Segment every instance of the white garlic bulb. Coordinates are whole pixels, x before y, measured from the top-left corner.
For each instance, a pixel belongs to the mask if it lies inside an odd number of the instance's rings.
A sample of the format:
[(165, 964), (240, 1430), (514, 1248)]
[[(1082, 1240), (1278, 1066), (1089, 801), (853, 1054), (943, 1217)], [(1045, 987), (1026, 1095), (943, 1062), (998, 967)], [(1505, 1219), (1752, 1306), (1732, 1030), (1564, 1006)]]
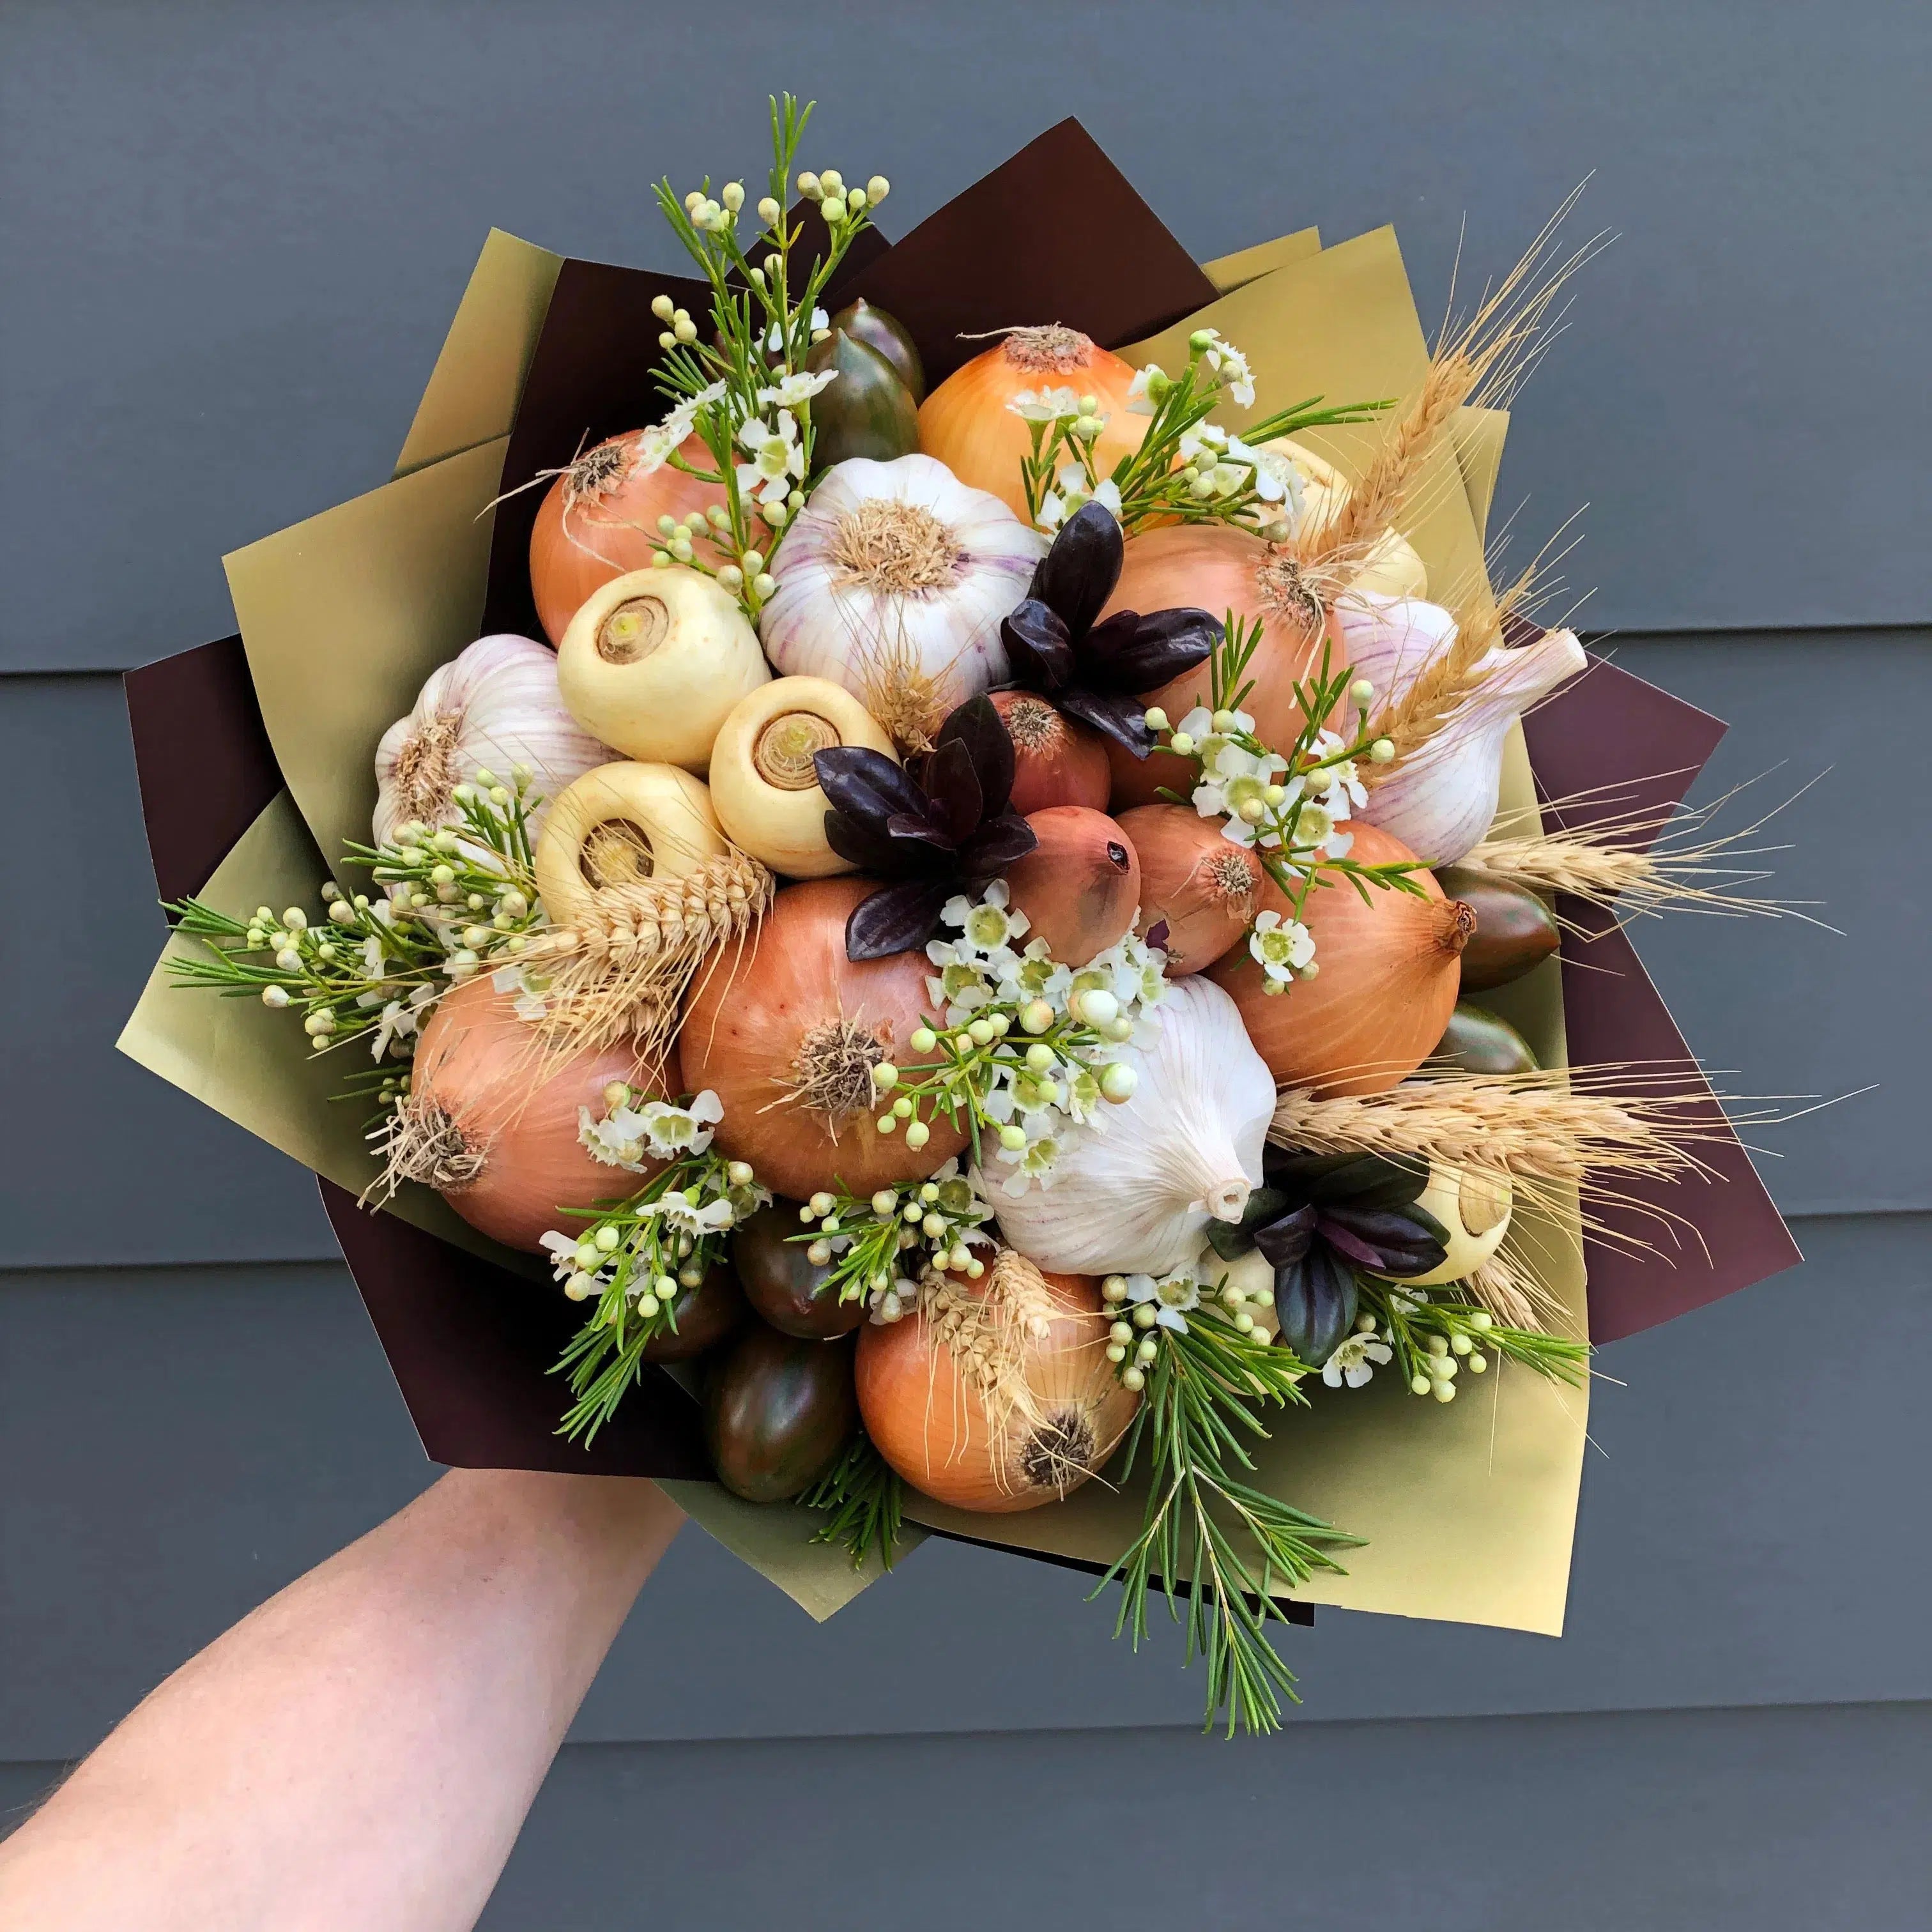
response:
[(765, 652), (783, 675), (823, 677), (843, 686), (883, 722), (907, 716), (908, 692), (942, 712), (1005, 680), (1010, 672), (999, 625), (1024, 598), (1048, 538), (1027, 527), (998, 497), (962, 484), (936, 458), (914, 454), (886, 462), (854, 458), (832, 468), (787, 531), (775, 566), (779, 586), (759, 616)]
[[(506, 781), (519, 764), (533, 772), (532, 791), (550, 800), (586, 770), (611, 761), (615, 754), (584, 732), (566, 711), (559, 694), (556, 657), (548, 646), (520, 636), (501, 633), (478, 640), (426, 680), (412, 712), (384, 733), (374, 759), (379, 794), (372, 825), (376, 844), (387, 842), (398, 826), (415, 820), (434, 824), (460, 823), (460, 812), (451, 797), (454, 787), (488, 769)], [(539, 806), (532, 820), (540, 824), (544, 808)]]
[(1193, 1258), (1210, 1219), (1238, 1222), (1262, 1176), (1262, 1148), (1276, 1100), (1274, 1078), (1249, 1039), (1233, 999), (1209, 980), (1192, 975), (1171, 984), (1152, 1016), (1159, 1030), (1151, 1046), (1120, 1052), (1139, 1076), (1130, 1101), (1111, 1108), (1067, 1148), (1042, 1186), (1016, 1198), (998, 1196), (998, 1220), (1007, 1241), (1045, 1270), (1083, 1274), (1164, 1273)]
[[(1510, 725), (1524, 710), (1587, 666), (1587, 657), (1574, 632), (1552, 630), (1522, 646), (1493, 649), (1482, 662), (1483, 681), (1425, 744), (1405, 754), (1373, 790), (1357, 815), (1398, 838), (1429, 865), (1448, 864), (1466, 854), (1489, 831), (1497, 806), (1504, 743)], [(1450, 612), (1432, 603), (1354, 590), (1337, 599), (1333, 610), (1347, 664), (1375, 688), (1374, 709), (1406, 693), (1423, 670), (1454, 644), (1457, 626)]]

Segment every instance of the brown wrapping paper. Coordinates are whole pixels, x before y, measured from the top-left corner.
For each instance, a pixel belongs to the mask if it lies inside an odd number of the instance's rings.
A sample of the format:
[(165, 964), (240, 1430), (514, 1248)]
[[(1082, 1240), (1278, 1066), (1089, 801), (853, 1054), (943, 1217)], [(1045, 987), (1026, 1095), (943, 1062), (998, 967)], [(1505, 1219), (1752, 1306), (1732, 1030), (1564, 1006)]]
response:
[[(494, 233), (471, 283), (391, 484), (229, 560), (261, 722), (236, 703), (234, 668), (191, 652), (129, 680), (159, 874), (178, 882), (210, 866), (248, 801), (258, 815), (207, 880), (208, 896), (236, 908), (312, 895), (321, 861), (313, 839), (366, 836), (374, 738), (410, 704), (423, 676), (484, 628), (508, 622), (538, 489), (485, 514), (495, 493), (658, 412), (637, 321), (666, 278), (570, 262)], [(1138, 356), (1209, 320), (1250, 351), (1266, 407), (1320, 392), (1334, 399), (1408, 392), (1426, 356), (1392, 237), (1384, 231), (1319, 254), (1311, 230), (1196, 269), (1075, 123), (1057, 128), (897, 244), (854, 262), (846, 284), (908, 321), (938, 375), (964, 357), (960, 334), (1023, 318), (1067, 320)], [(324, 1174), (332, 1215), (430, 1454), (452, 1461), (558, 1467), (548, 1378), (517, 1400), (505, 1390), (554, 1348), (562, 1305), (428, 1197), (398, 1204), (414, 1227), (349, 1205), (368, 1160), (355, 1133), (316, 1124), (317, 1096), (287, 1069), (314, 1065), (263, 1009), (155, 984), (123, 1035), (127, 1051)], [(1581, 1450), (1584, 1397), (1512, 1372), (1444, 1411), (1380, 1382), (1288, 1419), (1267, 1460), (1284, 1493), (1374, 1540), (1342, 1580), (1310, 1595), (1366, 1608), (1551, 1630), (1559, 1628)], [(746, 1506), (690, 1474), (688, 1398), (640, 1388), (632, 1430), (599, 1445), (598, 1466), (660, 1474), (716, 1535), (820, 1616), (871, 1580), (809, 1537), (806, 1512)], [(1440, 587), (1475, 573), (1506, 419), (1468, 411), (1426, 485), (1417, 542)], [(941, 1532), (1090, 1568), (1118, 1553), (1125, 1503), (1096, 1485), (1060, 1508), (998, 1520), (920, 1510)], [(1562, 998), (1554, 970), (1510, 990), (1512, 1015), (1553, 1064), (1564, 1054)], [(188, 805), (193, 764), (164, 748), (194, 718), (234, 748), (224, 783)], [(1580, 1325), (1583, 1287), (1571, 1226), (1546, 1230), (1554, 1287)], [(1108, 240), (1103, 262), (1078, 263), (1058, 247), (1076, 217)], [(1604, 726), (1596, 710), (1538, 741), (1538, 764)], [(1532, 806), (1528, 763), (1513, 748), (1506, 803)], [(256, 730), (273, 746), (289, 791), (257, 798), (266, 779)], [(1629, 1024), (1662, 1012), (1640, 971)], [(1366, 446), (1338, 431), (1327, 452), (1348, 468)], [(982, 274), (958, 277), (957, 261), (998, 240)], [(1030, 220), (1058, 231), (1051, 247), (1018, 236)], [(418, 1248), (423, 1226), (466, 1250)], [(1689, 708), (1639, 687), (1666, 714)]]

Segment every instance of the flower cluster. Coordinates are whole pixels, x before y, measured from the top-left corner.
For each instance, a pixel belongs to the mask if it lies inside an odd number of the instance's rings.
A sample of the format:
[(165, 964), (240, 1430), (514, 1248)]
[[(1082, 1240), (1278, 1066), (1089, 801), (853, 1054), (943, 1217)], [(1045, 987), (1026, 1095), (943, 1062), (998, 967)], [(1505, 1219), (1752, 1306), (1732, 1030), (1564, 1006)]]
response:
[(300, 908), (259, 907), (246, 921), (232, 918), (191, 899), (170, 908), (180, 932), (202, 940), (209, 956), (177, 959), (172, 969), (178, 981), (254, 993), (270, 1009), (297, 1012), (314, 1052), (366, 1041), (376, 1070), (350, 1083), (389, 1107), (407, 1094), (408, 1076), (394, 1064), (407, 1060), (437, 999), (494, 959), (515, 958), (544, 921), (532, 885), (529, 818), (540, 801), (531, 794), (532, 772), (519, 766), (508, 786), (486, 770), (452, 794), (463, 818), (459, 826), (406, 823), (381, 847), (350, 844), (350, 862), (370, 868), (377, 893), (356, 892), (326, 880), (319, 892), (324, 913), (314, 920)]
[[(1261, 620), (1244, 625), (1231, 614), (1210, 662), (1211, 700), (1173, 724), (1159, 707), (1144, 713), (1145, 723), (1173, 753), (1193, 760), (1198, 773), (1189, 800), (1202, 818), (1220, 818), (1223, 838), (1252, 850), (1292, 904), (1287, 916), (1272, 908), (1258, 914), (1249, 933), (1249, 952), (1262, 969), (1266, 992), (1283, 993), (1295, 977), (1312, 978), (1319, 971), (1313, 938), (1302, 917), (1309, 890), (1324, 872), (1379, 888), (1415, 891), (1407, 863), (1363, 866), (1350, 858), (1354, 835), (1345, 829), (1355, 808), (1367, 802), (1358, 760), (1386, 763), (1394, 753), (1389, 741), (1371, 731), (1367, 709), (1374, 688), (1346, 669), (1331, 674), (1325, 650), (1319, 674), (1294, 688), (1303, 725), (1295, 742), (1280, 752), (1255, 736), (1256, 719), (1239, 707), (1250, 687), (1241, 681), (1263, 632)], [(1351, 738), (1330, 729), (1330, 721), (1346, 706), (1355, 710), (1358, 728)]]
[[(724, 500), (710, 509), (659, 520), (655, 564), (678, 564), (711, 574), (753, 619), (778, 587), (770, 566), (785, 527), (805, 503), (805, 487), (813, 472), (812, 401), (836, 376), (806, 368), (812, 347), (830, 335), (830, 320), (819, 300), (845, 254), (890, 187), (882, 176), (848, 190), (838, 170), (792, 172), (809, 112), (788, 95), (772, 100), (772, 163), (767, 192), (755, 204), (759, 231), (746, 247), (738, 231), (748, 193), (742, 182), (728, 181), (714, 196), (708, 182), (680, 196), (666, 179), (655, 190), (661, 210), (711, 285), (710, 330), (667, 293), (652, 302), (664, 356), (659, 380), (675, 404), (662, 424), (644, 433), (640, 452), (655, 466), (668, 463), (722, 489)], [(795, 280), (793, 251), (803, 231), (786, 218), (784, 198), (793, 186), (823, 217), (830, 244)], [(694, 434), (710, 454), (708, 466), (693, 462), (680, 452)]]
[(986, 1227), (993, 1210), (956, 1158), (948, 1161), (927, 1180), (881, 1189), (866, 1199), (822, 1191), (800, 1207), (800, 1218), (807, 1230), (791, 1238), (808, 1244), (807, 1256), (814, 1265), (830, 1269), (824, 1288), (842, 1300), (866, 1299), (872, 1320), (884, 1324), (898, 1321), (915, 1306), (917, 1282), (924, 1272), (953, 1272), (976, 1281), (985, 1274), (986, 1263), (971, 1250), (976, 1246), (992, 1247), (994, 1238)]
[(1142, 1273), (1106, 1276), (1102, 1285), (1102, 1301), (1113, 1316), (1106, 1352), (1125, 1387), (1138, 1393), (1144, 1385), (1145, 1374), (1158, 1356), (1163, 1335), (1186, 1336), (1190, 1331), (1188, 1317), (1204, 1307), (1216, 1307), (1240, 1335), (1252, 1335), (1259, 1329), (1264, 1340), (1273, 1327), (1264, 1313), (1273, 1304), (1273, 1292), (1266, 1284), (1244, 1288), (1228, 1279), (1225, 1264), (1211, 1250), (1204, 1249), (1194, 1262), (1158, 1276)]
[(601, 1298), (593, 1321), (608, 1325), (620, 1323), (626, 1312), (649, 1324), (668, 1314), (681, 1290), (699, 1286), (707, 1268), (721, 1258), (722, 1236), (772, 1198), (746, 1162), (725, 1161), (708, 1153), (709, 1134), (704, 1134), (705, 1148), (676, 1155), (663, 1171), (620, 1204), (590, 1214), (580, 1233), (549, 1231), (540, 1240), (566, 1296), (574, 1301)]
[(1261, 446), (1309, 428), (1368, 420), (1385, 404), (1324, 409), (1318, 398), (1250, 425), (1245, 440), (1208, 419), (1224, 398), (1242, 410), (1252, 408), (1257, 392), (1246, 356), (1210, 327), (1190, 334), (1188, 365), (1175, 377), (1151, 363), (1135, 374), (1125, 403), (1129, 412), (1153, 418), (1136, 450), (1121, 457), (1103, 476), (1095, 452), (1107, 421), (1098, 398), (1064, 388), (1022, 392), (1006, 405), (1030, 427), (1031, 450), (1022, 460), (1022, 486), (1030, 518), (1041, 528), (1054, 532), (1083, 504), (1093, 501), (1108, 508), (1130, 534), (1157, 521), (1260, 523), (1271, 533), (1295, 508), (1297, 487), (1291, 466)]
[(646, 1160), (674, 1160), (709, 1151), (716, 1126), (723, 1118), (723, 1108), (715, 1091), (705, 1089), (687, 1102), (677, 1103), (656, 1099), (641, 1100), (628, 1082), (613, 1082), (602, 1094), (608, 1111), (602, 1120), (596, 1118), (586, 1106), (579, 1109), (579, 1142), (602, 1163), (641, 1172)]
[(1010, 1169), (1001, 1191), (1017, 1197), (1036, 1181), (1048, 1185), (1056, 1164), (1081, 1132), (1098, 1127), (1102, 1104), (1130, 1099), (1138, 1078), (1132, 1064), (1106, 1057), (1118, 1046), (1150, 1043), (1157, 1022), (1153, 1012), (1164, 992), (1164, 955), (1131, 933), (1078, 969), (1054, 961), (1042, 940), (1028, 940), (1028, 917), (1011, 905), (1006, 883), (995, 880), (976, 899), (959, 894), (943, 908), (940, 921), (960, 936), (928, 943), (926, 956), (938, 971), (927, 980), (928, 994), (944, 1016), (944, 1033), (929, 1025), (915, 1030), (909, 1042), (916, 1053), (940, 1056), (926, 1065), (874, 1070), (881, 1091), (897, 1091), (890, 1111), (878, 1124), (906, 1120), (909, 1144), (922, 1144), (926, 1130), (914, 1117), (918, 1100), (931, 1098), (950, 1113), (968, 1112), (976, 1141), (982, 1128), (997, 1139), (998, 1161)]

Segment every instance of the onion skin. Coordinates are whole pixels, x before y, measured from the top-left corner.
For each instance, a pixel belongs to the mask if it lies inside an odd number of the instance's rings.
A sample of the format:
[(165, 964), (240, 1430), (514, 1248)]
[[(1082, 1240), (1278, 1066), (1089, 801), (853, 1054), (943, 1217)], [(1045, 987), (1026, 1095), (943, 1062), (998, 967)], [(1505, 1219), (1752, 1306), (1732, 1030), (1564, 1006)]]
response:
[[(1046, 1337), (1029, 1337), (1022, 1373), (1042, 1409), (1046, 1434), (1016, 1412), (996, 1437), (985, 1395), (961, 1370), (935, 1322), (922, 1310), (892, 1324), (870, 1324), (860, 1333), (856, 1379), (860, 1414), (874, 1447), (902, 1478), (934, 1501), (977, 1513), (1013, 1514), (1061, 1499), (1104, 1463), (1131, 1423), (1140, 1398), (1120, 1386), (1105, 1354), (1110, 1319), (1091, 1277), (1040, 1273), (1050, 1308)], [(1054, 1449), (1068, 1460), (1054, 1462)]]
[(851, 1332), (865, 1318), (864, 1299), (841, 1300), (836, 1293), (819, 1292), (832, 1268), (814, 1264), (806, 1254), (808, 1243), (789, 1238), (809, 1231), (801, 1228), (796, 1202), (780, 1199), (767, 1204), (736, 1228), (732, 1238), (732, 1256), (745, 1296), (761, 1318), (782, 1334), (802, 1339), (826, 1340)]
[[(1030, 424), (1008, 409), (1008, 401), (1023, 392), (1064, 388), (1096, 396), (1107, 424), (1098, 439), (1094, 459), (1100, 475), (1109, 474), (1120, 457), (1138, 449), (1151, 418), (1129, 412), (1126, 399), (1136, 373), (1133, 366), (1074, 331), (1049, 332), (1019, 329), (958, 369), (927, 397), (918, 415), (920, 448), (950, 468), (960, 481), (1000, 497), (1023, 522), (1029, 522), (1021, 464), (1031, 452)], [(1054, 352), (1064, 338), (1064, 352)]]
[[(668, 462), (647, 470), (635, 450), (642, 432), (628, 432), (597, 446), (555, 479), (539, 507), (530, 538), (530, 564), (533, 596), (540, 622), (553, 647), (560, 644), (574, 612), (594, 590), (618, 576), (651, 567), (662, 514), (680, 518), (727, 501), (723, 487), (701, 482)], [(705, 470), (714, 466), (710, 451), (694, 432), (677, 452), (682, 460)], [(572, 489), (572, 473), (594, 475), (600, 458), (616, 472), (606, 484), (588, 491)]]
[(796, 1496), (827, 1472), (850, 1442), (858, 1420), (853, 1381), (853, 1348), (849, 1342), (809, 1341), (786, 1336), (760, 1323), (751, 1327), (716, 1366), (709, 1381), (705, 1401), (706, 1442), (720, 1480), (732, 1492), (753, 1502), (775, 1502)]
[(1223, 956), (1241, 939), (1260, 907), (1258, 894), (1264, 874), (1252, 851), (1222, 837), (1219, 819), (1204, 819), (1190, 806), (1162, 802), (1132, 808), (1120, 814), (1118, 821), (1138, 855), (1141, 871), (1140, 914), (1135, 928), (1144, 938), (1156, 923), (1166, 923), (1166, 974), (1173, 978), (1202, 970)]
[[(1126, 542), (1121, 575), (1102, 617), (1125, 609), (1147, 613), (1177, 607), (1201, 608), (1220, 617), (1230, 610), (1238, 620), (1264, 622), (1264, 633), (1248, 669), (1255, 686), (1241, 707), (1255, 718), (1255, 734), (1264, 746), (1281, 750), (1293, 742), (1304, 722), (1293, 686), (1319, 668), (1323, 638), (1300, 613), (1270, 594), (1266, 575), (1280, 554), (1258, 538), (1228, 525), (1173, 525), (1136, 534)], [(1113, 808), (1154, 803), (1162, 787), (1186, 797), (1198, 781), (1192, 761), (1157, 750), (1142, 760), (1110, 741), (1106, 746), (1113, 775)], [(1176, 726), (1190, 709), (1210, 702), (1209, 666), (1205, 663), (1142, 697), (1148, 705), (1162, 707)], [(1346, 662), (1338, 652), (1332, 660), (1336, 670)]]
[(1099, 734), (1060, 712), (1048, 700), (1032, 692), (1006, 689), (989, 694), (1015, 744), (1016, 771), (1010, 802), (1012, 809), (1024, 816), (1053, 806), (1075, 806), (1103, 812), (1108, 804), (1112, 782), (1106, 751)]
[[(1310, 893), (1303, 919), (1316, 941), (1317, 977), (1295, 982), (1284, 995), (1264, 996), (1263, 972), (1244, 946), (1225, 956), (1207, 974), (1234, 998), (1250, 1038), (1278, 1082), (1334, 1097), (1385, 1092), (1414, 1072), (1440, 1041), (1459, 997), (1461, 950), (1474, 925), (1467, 906), (1448, 898), (1427, 872), (1412, 874), (1426, 897), (1368, 886), (1366, 903), (1346, 879), (1317, 887)], [(1351, 820), (1354, 842), (1349, 856), (1367, 866), (1409, 860), (1414, 856), (1391, 835)], [(1289, 916), (1290, 902), (1270, 879), (1261, 889), (1262, 908)]]
[(1044, 938), (1054, 962), (1072, 967), (1082, 967), (1130, 932), (1140, 898), (1141, 871), (1133, 844), (1119, 824), (1105, 814), (1083, 806), (1054, 806), (1025, 815), (1039, 842), (1034, 850), (1012, 864), (1005, 875), (1012, 906), (1026, 914), (1031, 925), (1025, 939)]
[(672, 1308), (676, 1329), (664, 1329), (642, 1348), (642, 1359), (653, 1362), (689, 1360), (714, 1348), (749, 1318), (746, 1299), (730, 1268), (721, 1264), (710, 1268), (697, 1287), (682, 1288)]
[(456, 1212), (479, 1231), (512, 1248), (538, 1252), (543, 1233), (577, 1226), (560, 1209), (586, 1208), (633, 1192), (663, 1165), (650, 1162), (637, 1174), (598, 1162), (579, 1142), (578, 1108), (588, 1106), (596, 1118), (607, 1112), (602, 1090), (612, 1082), (622, 1080), (652, 1098), (676, 1090), (676, 1067), (640, 1070), (634, 1055), (622, 1046), (570, 1058), (532, 1085), (544, 1072), (544, 1042), (533, 1024), (516, 1017), (514, 995), (496, 992), (487, 974), (458, 986), (440, 1000), (423, 1031), (412, 1066), (411, 1106), (440, 1107), (460, 1131), (466, 1145), (485, 1154), (483, 1170), (473, 1180), (440, 1190)]
[(918, 950), (861, 963), (847, 959), (844, 926), (852, 909), (877, 888), (871, 879), (823, 879), (782, 889), (754, 935), (725, 945), (698, 968), (679, 1040), (686, 1079), (718, 1094), (725, 1112), (714, 1144), (729, 1157), (748, 1160), (772, 1191), (800, 1199), (837, 1182), (856, 1196), (928, 1174), (967, 1145), (967, 1135), (934, 1118), (926, 1145), (910, 1149), (903, 1133), (879, 1134), (875, 1102), (838, 1118), (836, 1139), (824, 1114), (784, 1098), (799, 1077), (795, 1059), (802, 1040), (814, 1029), (850, 1022), (872, 1036), (896, 1063), (912, 1058), (908, 1040), (932, 1005), (925, 986), (931, 965)]

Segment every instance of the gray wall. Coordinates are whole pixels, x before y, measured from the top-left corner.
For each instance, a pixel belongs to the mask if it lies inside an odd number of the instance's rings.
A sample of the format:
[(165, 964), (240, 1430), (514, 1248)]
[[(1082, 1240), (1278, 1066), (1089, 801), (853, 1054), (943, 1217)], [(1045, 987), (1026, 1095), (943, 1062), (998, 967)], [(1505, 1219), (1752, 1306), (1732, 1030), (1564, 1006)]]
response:
[[(0, 846), (0, 1807), (22, 1802), (196, 1646), (431, 1480), (304, 1175), (111, 1052), (158, 940), (115, 670), (230, 628), (219, 554), (383, 479), (485, 227), (608, 258), (668, 261), (644, 194), (651, 175), (750, 165), (767, 86), (818, 94), (825, 158), (893, 176), (898, 230), (1052, 120), (1076, 110), (1201, 256), (1317, 220), (1332, 236), (1394, 218), (1426, 311), (1438, 304), (1466, 209), (1465, 274), (1480, 280), (1594, 167), (1582, 224), (1621, 230), (1517, 417), (1501, 500), (1539, 534), (1587, 499), (1588, 542), (1571, 569), (1628, 666), (1734, 722), (1701, 795), (1748, 778), (1767, 805), (1828, 772), (1778, 824), (1781, 886), (1843, 930), (1684, 920), (1639, 938), (1687, 1033), (1735, 1091), (1862, 1096), (1760, 1138), (1807, 1266), (1602, 1358), (1568, 1636), (1561, 1642), (1332, 1614), (1288, 1639), (1310, 1700), (1282, 1738), (1224, 1749), (1192, 1736), (1196, 1690), (1170, 1643), (1133, 1658), (1072, 1575), (938, 1543), (822, 1628), (692, 1532), (679, 1541), (592, 1693), (486, 1922), (490, 1926), (1048, 1922), (1169, 1924), (1181, 1909), (1358, 1927), (1904, 1927), (1922, 1923), (1932, 1720), (1924, 1496), (1932, 1184), (1912, 1098), (1928, 1079), (1921, 778), (1932, 681), (1924, 416), (1926, 10), (1877, 4), (1106, 8), (1004, 4), (694, 10), (609, 4), (14, 4), (0, 19), (0, 766), (30, 811)], [(1183, 1847), (1196, 1830), (1234, 1850), (1204, 1894)], [(847, 1821), (872, 1819), (884, 1843), (857, 1858), (826, 1850)]]

